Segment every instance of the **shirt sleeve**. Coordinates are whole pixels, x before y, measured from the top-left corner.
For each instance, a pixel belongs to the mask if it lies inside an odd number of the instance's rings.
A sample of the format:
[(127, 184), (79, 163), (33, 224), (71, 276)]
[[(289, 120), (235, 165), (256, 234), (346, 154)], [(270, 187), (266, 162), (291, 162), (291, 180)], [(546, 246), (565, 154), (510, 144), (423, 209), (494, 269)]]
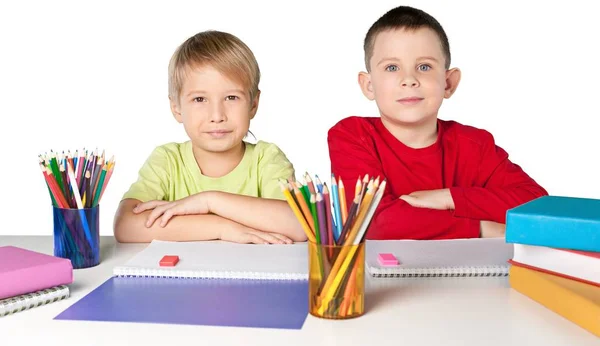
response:
[(131, 185), (129, 190), (123, 195), (122, 199), (132, 198), (145, 202), (152, 200), (168, 200), (169, 162), (166, 150), (158, 146), (150, 155), (139, 170), (137, 180)]
[[(367, 238), (384, 240), (395, 239), (434, 239), (475, 238), (480, 236), (480, 221), (454, 216), (451, 210), (438, 210), (414, 207), (392, 194), (393, 181), (386, 181), (387, 186), (382, 199), (373, 217), (367, 233)], [(374, 145), (367, 136), (361, 133), (360, 129), (352, 129), (340, 122), (328, 132), (328, 141), (332, 172), (344, 181), (346, 197), (349, 206), (354, 197), (354, 189), (358, 176), (363, 177), (366, 173), (371, 177), (379, 177), (386, 180), (382, 167)]]
[(507, 210), (539, 197), (548, 195), (547, 191), (522, 170), (520, 166), (511, 162), (506, 151), (496, 145), (493, 137), (489, 132), (484, 131), (484, 143), (482, 147), (482, 154), (480, 161), (476, 187), (454, 187), (450, 188), (455, 207), (454, 216), (483, 220), (489, 220), (505, 224)]
[(287, 180), (287, 179), (296, 175), (292, 164), (277, 145), (263, 142), (256, 145), (259, 150), (260, 150), (258, 163), (259, 181), (259, 197), (266, 198), (285, 200), (279, 184), (279, 179)]

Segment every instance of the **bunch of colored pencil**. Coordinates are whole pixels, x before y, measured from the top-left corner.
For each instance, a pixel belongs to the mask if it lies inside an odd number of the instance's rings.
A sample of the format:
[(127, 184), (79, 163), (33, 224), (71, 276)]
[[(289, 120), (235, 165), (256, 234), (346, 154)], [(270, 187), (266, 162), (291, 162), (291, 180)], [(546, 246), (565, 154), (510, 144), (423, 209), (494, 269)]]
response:
[(94, 207), (98, 205), (109, 181), (113, 173), (115, 162), (113, 157), (106, 162), (104, 150), (99, 157), (97, 149), (92, 153), (84, 149), (79, 153), (77, 150), (73, 156), (69, 150), (67, 153), (57, 154), (51, 150), (49, 154), (39, 155), (39, 165), (48, 187), (52, 201), (54, 206), (61, 208), (76, 208), (81, 209)]
[(115, 162), (113, 158), (106, 161), (104, 152), (99, 156), (97, 150), (89, 153), (85, 149), (80, 152), (76, 151), (72, 156), (70, 152), (59, 154), (52, 151), (48, 154), (39, 155), (39, 165), (47, 185), (54, 208), (54, 255), (58, 257), (69, 258), (74, 268), (85, 268), (99, 264), (99, 216), (98, 207), (102, 196), (113, 173)]
[[(364, 242), (366, 232), (385, 190), (386, 180), (380, 183), (379, 178), (371, 179), (366, 174), (362, 180), (358, 178), (355, 187), (354, 198), (351, 205), (347, 205), (344, 183), (340, 178), (337, 182), (334, 175), (331, 179), (331, 191), (316, 175), (314, 182), (307, 172), (301, 181), (288, 180), (286, 183), (280, 182), (282, 190), (288, 203), (302, 226), (309, 240), (317, 245), (319, 260), (321, 267), (320, 307), (318, 312), (321, 316), (326, 311), (331, 312), (335, 311), (343, 316), (351, 308), (337, 304), (345, 300), (337, 299), (340, 294), (348, 295), (354, 289), (351, 277), (355, 272), (357, 266), (355, 264), (358, 245)], [(332, 251), (335, 246), (342, 247), (336, 251)], [(322, 246), (326, 254), (320, 252)]]

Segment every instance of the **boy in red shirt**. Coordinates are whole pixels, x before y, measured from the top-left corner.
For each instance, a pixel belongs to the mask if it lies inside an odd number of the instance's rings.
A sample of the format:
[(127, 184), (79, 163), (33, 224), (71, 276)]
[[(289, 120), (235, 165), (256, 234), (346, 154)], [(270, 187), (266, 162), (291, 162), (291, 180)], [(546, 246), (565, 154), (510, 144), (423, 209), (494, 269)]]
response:
[(351, 201), (354, 197), (354, 185), (360, 174), (387, 180), (386, 193), (380, 203), (367, 235), (367, 239), (440, 239), (486, 237), (504, 237), (505, 211), (548, 193), (518, 166), (510, 161), (506, 152), (495, 144), (493, 136), (489, 132), (455, 122), (438, 119), (438, 111), (444, 98), (448, 98), (455, 92), (460, 80), (460, 69), (450, 67), (450, 51), (447, 36), (438, 21), (422, 10), (401, 6), (391, 10), (374, 23), (366, 35), (364, 46), (367, 72), (359, 72), (359, 83), (364, 95), (370, 100), (375, 100), (381, 117), (347, 117), (331, 128), (328, 133), (328, 142), (333, 174), (343, 180), (346, 187), (346, 200)]

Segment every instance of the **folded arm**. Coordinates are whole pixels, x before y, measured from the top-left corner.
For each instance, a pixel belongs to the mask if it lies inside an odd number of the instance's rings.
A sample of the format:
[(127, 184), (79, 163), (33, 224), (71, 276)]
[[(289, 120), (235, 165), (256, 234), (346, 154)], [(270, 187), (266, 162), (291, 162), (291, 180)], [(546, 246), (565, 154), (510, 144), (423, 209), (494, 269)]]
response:
[(135, 199), (124, 199), (120, 204), (116, 213), (114, 223), (114, 234), (117, 241), (125, 243), (147, 243), (153, 240), (180, 241), (196, 241), (220, 239), (242, 243), (280, 243), (282, 238), (247, 227), (229, 219), (216, 215), (183, 215), (174, 217), (164, 227), (156, 222), (149, 227), (145, 225), (152, 210), (148, 210), (138, 213), (134, 213), (133, 208), (142, 202)]
[(508, 154), (501, 148), (495, 145), (493, 138), (489, 133), (489, 138), (483, 148), (479, 169), (477, 187), (455, 187), (449, 188), (454, 202), (455, 216), (505, 223), (507, 210), (542, 196), (548, 195), (547, 191), (523, 171), (521, 167), (511, 162), (508, 158)]
[[(480, 237), (480, 226), (479, 221), (454, 216), (451, 210), (440, 210), (414, 207), (392, 193), (394, 182), (387, 181), (387, 188), (374, 216), (367, 235), (367, 239), (426, 239), (465, 238)], [(329, 148), (332, 171), (337, 177), (341, 177), (346, 188), (346, 200), (351, 202), (354, 197), (354, 186), (358, 177), (367, 174), (371, 177), (385, 178), (381, 164), (376, 154), (374, 145), (366, 139), (357, 138), (352, 131), (346, 131), (341, 128), (336, 128), (329, 131)]]

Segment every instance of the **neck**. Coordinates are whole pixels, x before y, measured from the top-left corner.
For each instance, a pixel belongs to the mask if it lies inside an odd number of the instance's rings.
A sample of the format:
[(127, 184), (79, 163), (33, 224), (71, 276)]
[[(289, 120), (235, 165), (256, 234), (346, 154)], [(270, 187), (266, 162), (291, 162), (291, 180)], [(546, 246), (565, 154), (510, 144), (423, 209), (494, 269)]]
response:
[(241, 142), (240, 144), (224, 152), (215, 152), (207, 151), (193, 145), (193, 154), (202, 174), (206, 176), (215, 178), (225, 176), (238, 166), (244, 156), (245, 150), (245, 143)]
[(437, 134), (438, 130), (437, 125), (437, 117), (434, 117), (415, 124), (408, 124), (388, 121), (385, 116), (381, 118), (384, 125), (393, 136), (405, 145), (414, 149), (418, 149), (427, 147), (435, 143), (437, 139)]

